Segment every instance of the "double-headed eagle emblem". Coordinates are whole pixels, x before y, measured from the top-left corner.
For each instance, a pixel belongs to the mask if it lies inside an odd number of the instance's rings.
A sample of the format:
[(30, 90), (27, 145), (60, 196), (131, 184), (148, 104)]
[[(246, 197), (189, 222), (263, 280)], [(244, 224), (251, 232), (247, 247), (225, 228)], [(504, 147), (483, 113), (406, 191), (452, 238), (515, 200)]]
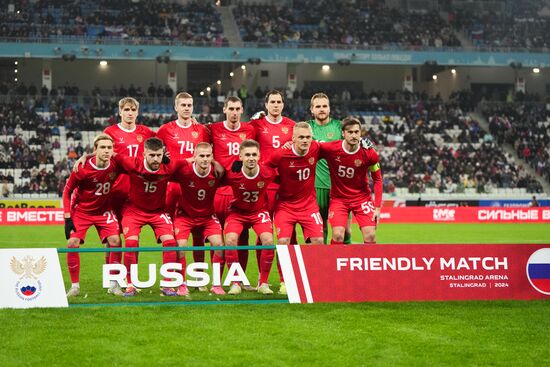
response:
[(20, 279), (26, 278), (37, 279), (37, 276), (42, 273), (46, 269), (47, 263), (45, 257), (41, 257), (40, 259), (36, 261), (30, 256), (25, 256), (21, 262), (14, 257), (12, 257), (10, 264), (13, 272), (18, 275), (21, 275)]

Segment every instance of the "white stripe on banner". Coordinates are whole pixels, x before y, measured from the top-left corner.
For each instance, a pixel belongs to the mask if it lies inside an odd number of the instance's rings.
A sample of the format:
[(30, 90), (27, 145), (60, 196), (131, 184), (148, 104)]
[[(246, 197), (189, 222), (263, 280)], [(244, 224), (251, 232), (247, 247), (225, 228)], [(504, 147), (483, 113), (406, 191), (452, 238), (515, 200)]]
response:
[(308, 303), (313, 303), (313, 300), (311, 291), (303, 258), (301, 250), (300, 245), (294, 245), (294, 247), (296, 254), (297, 261), (300, 269), (304, 290), (306, 297)]
[(290, 257), (288, 246), (280, 245), (276, 245), (277, 251), (278, 260), (280, 263), (284, 278), (286, 287), (287, 289), (288, 299), (290, 303), (301, 303), (301, 301), (298, 290), (295, 276), (294, 271)]

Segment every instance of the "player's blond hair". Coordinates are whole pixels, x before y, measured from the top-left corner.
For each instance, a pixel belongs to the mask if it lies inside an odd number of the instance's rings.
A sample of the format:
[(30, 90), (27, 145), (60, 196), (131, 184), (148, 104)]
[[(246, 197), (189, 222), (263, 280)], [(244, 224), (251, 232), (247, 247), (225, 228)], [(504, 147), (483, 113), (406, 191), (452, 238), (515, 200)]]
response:
[(94, 148), (97, 149), (97, 145), (98, 147), (100, 141), (104, 140), (108, 140), (112, 142), (110, 143), (114, 143), (114, 141), (111, 136), (108, 135), (104, 133), (101, 133), (94, 138)]
[(203, 148), (212, 150), (212, 145), (210, 143), (204, 142), (200, 142), (195, 146), (194, 153), (195, 154), (196, 154), (198, 150), (198, 149)]
[(193, 99), (193, 97), (190, 93), (186, 92), (179, 92), (175, 97), (175, 101), (177, 104), (177, 100), (180, 99)]
[(310, 108), (314, 107), (313, 106), (313, 103), (315, 99), (326, 99), (329, 101), (329, 105), (330, 105), (330, 101), (328, 96), (324, 93), (320, 92), (321, 93), (316, 93), (311, 97), (310, 104)]
[(131, 97), (125, 97), (121, 99), (118, 101), (119, 111), (121, 111), (126, 104), (129, 104), (139, 109), (139, 103), (135, 98)]
[(312, 130), (311, 125), (306, 122), (300, 121), (302, 122), (297, 122), (294, 126), (293, 130), (293, 134), (296, 134), (297, 130), (300, 129), (306, 129), (312, 132)]

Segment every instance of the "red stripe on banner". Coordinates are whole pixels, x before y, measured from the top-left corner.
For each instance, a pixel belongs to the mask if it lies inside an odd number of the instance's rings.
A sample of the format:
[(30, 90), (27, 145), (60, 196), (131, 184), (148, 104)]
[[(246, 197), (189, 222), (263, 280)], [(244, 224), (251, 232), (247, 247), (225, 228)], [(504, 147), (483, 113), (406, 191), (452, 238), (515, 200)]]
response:
[(28, 208), (24, 209), (16, 208), (10, 208), (6, 209), (0, 209), (0, 225), (41, 225), (64, 224), (64, 216), (63, 209), (59, 208)]
[(296, 253), (295, 249), (293, 245), (287, 246), (289, 250), (289, 254), (294, 272), (297, 287), (300, 300), (300, 303), (307, 303), (307, 300), (302, 279), (300, 268), (297, 260)]
[(532, 279), (531, 277), (531, 281), (535, 287), (536, 287), (541, 291), (545, 292), (546, 293), (550, 293), (550, 279)]

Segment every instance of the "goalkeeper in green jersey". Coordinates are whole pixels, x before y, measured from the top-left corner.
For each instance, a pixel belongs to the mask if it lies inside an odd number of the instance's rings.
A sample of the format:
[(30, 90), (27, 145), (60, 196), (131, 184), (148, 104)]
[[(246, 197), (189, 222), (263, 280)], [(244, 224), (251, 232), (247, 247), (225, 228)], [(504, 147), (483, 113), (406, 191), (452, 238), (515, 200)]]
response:
[[(330, 105), (328, 96), (323, 93), (317, 93), (312, 96), (310, 104), (310, 110), (314, 119), (307, 121), (312, 128), (313, 134), (313, 138), (318, 141), (329, 142), (342, 139), (342, 134), (341, 121), (330, 118)], [(322, 159), (317, 162), (315, 184), (317, 200), (321, 215), (323, 219), (324, 237), (324, 244), (328, 243), (327, 239), (329, 197), (331, 182), (326, 160)], [(348, 220), (345, 235), (344, 243), (351, 244), (351, 220)]]

